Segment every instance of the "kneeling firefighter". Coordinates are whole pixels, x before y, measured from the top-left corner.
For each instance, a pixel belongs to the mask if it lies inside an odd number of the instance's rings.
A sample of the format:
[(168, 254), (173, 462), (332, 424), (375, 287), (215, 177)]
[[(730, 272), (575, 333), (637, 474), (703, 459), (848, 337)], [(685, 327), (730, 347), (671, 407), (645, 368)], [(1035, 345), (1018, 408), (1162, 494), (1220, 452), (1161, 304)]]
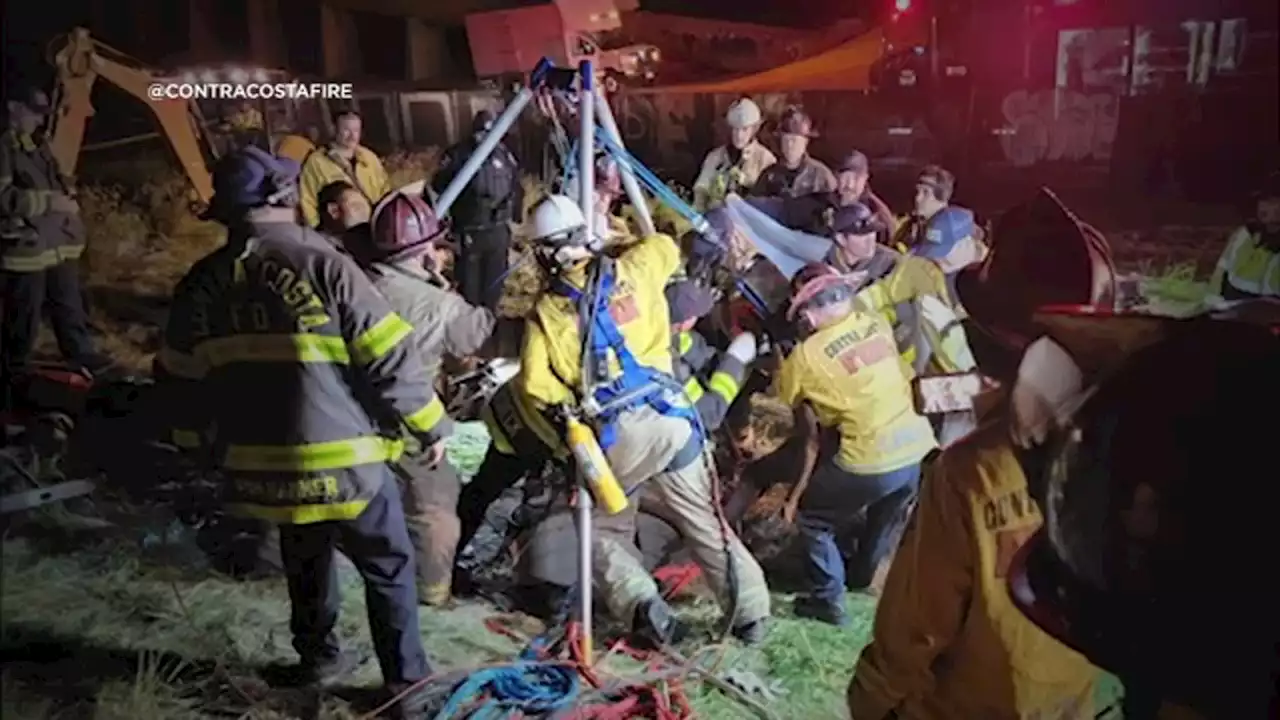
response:
[[(842, 276), (828, 265), (812, 264), (801, 270), (792, 281), (793, 295), (787, 318), (798, 325), (800, 342), (782, 362), (775, 380), (775, 395), (798, 411), (797, 426), (804, 432), (816, 432), (817, 426), (836, 427), (840, 437), (839, 450), (818, 468), (804, 467), (783, 512), (787, 519), (797, 518), (808, 548), (811, 594), (797, 601), (795, 614), (839, 625), (847, 622), (842, 600), (846, 584), (846, 567), (835, 538), (841, 524), (865, 509), (866, 518), (849, 571), (849, 586), (868, 589), (879, 563), (888, 556), (917, 487), (923, 458), (937, 446), (931, 426), (914, 408), (911, 389), (898, 356), (889, 322), (881, 314), (860, 310), (854, 295), (859, 278)], [(817, 454), (807, 456), (808, 463), (817, 463)]]
[[(1273, 573), (1255, 566), (1254, 553), (1273, 553), (1280, 544), (1280, 528), (1274, 518), (1274, 484), (1241, 492), (1222, 485), (1222, 478), (1275, 478), (1275, 427), (1249, 410), (1280, 406), (1280, 327), (1200, 318), (1186, 321), (1163, 321), (1163, 332), (1113, 366), (1080, 362), (1089, 384), (1077, 411), (1064, 416), (1047, 437), (1045, 458), (1027, 471), (1032, 494), (1045, 515), (1044, 526), (1014, 558), (1008, 581), (1015, 601), (1039, 627), (1120, 678), (1125, 690), (1124, 718), (1276, 718), (1280, 669), (1279, 587)], [(1061, 340), (1076, 359), (1097, 348), (1100, 339), (1119, 346), (1102, 328), (1091, 328), (1073, 347), (1065, 336)], [(1234, 571), (1222, 567), (1229, 558), (1241, 562)], [(1217, 568), (1230, 575), (1219, 582)]]
[[(549, 445), (563, 448), (566, 432), (572, 432), (575, 445), (596, 441), (577, 414), (593, 425), (605, 458), (620, 487), (632, 492), (643, 482), (680, 532), (723, 606), (732, 608), (731, 629), (737, 637), (750, 641), (761, 639), (769, 612), (769, 595), (761, 568), (718, 513), (713, 493), (713, 470), (705, 452), (706, 438), (696, 413), (674, 380), (669, 315), (663, 289), (682, 261), (674, 239), (655, 233), (632, 245), (615, 259), (599, 255), (600, 243), (587, 235), (582, 211), (566, 196), (549, 196), (535, 208), (533, 221), (537, 260), (550, 276), (552, 289), (538, 297), (526, 329), (518, 381), (543, 414), (537, 429)], [(619, 618), (631, 618), (637, 641), (651, 645), (675, 642), (682, 630), (654, 581), (627, 549), (635, 532), (636, 505), (603, 495), (594, 545), (598, 560), (593, 575), (611, 611)]]
[[(437, 276), (427, 264), (432, 245), (445, 233), (433, 210), (421, 197), (396, 191), (379, 202), (363, 232), (351, 231), (344, 234), (345, 247), (357, 258), (392, 308), (414, 327), (409, 341), (433, 379), (438, 376), (444, 355), (462, 359), (477, 354), (494, 333), (495, 317), (487, 308), (473, 306), (456, 293), (433, 284)], [(458, 473), (444, 457), (434, 457), (422, 448), (411, 448), (393, 467), (399, 481), (416, 552), (419, 599), (423, 604), (438, 606), (449, 600), (455, 546), (461, 533), (455, 509), (461, 485)]]

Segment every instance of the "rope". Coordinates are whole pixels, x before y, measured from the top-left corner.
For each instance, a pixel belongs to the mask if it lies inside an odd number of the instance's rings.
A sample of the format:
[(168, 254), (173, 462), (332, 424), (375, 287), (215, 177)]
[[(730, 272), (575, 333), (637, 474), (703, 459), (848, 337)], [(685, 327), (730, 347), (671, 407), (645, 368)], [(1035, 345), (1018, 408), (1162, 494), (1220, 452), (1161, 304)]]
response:
[[(485, 720), (541, 714), (560, 720), (691, 720), (695, 717), (681, 679), (691, 671), (689, 667), (671, 665), (663, 654), (638, 651), (619, 640), (610, 647), (608, 654), (623, 654), (647, 664), (646, 673), (637, 679), (603, 678), (581, 657), (581, 624), (571, 621), (559, 636), (554, 631), (529, 641), (517, 663), (477, 670), (455, 687), (445, 707), (434, 716), (434, 720)], [(485, 626), (493, 632), (518, 641), (523, 639), (501, 616), (485, 621)], [(579, 677), (594, 689), (587, 698), (582, 695)]]
[[(467, 716), (474, 720), (499, 719), (516, 710), (525, 714), (551, 712), (567, 706), (577, 697), (579, 686), (577, 672), (562, 665), (529, 660), (508, 667), (488, 669), (473, 673), (456, 688), (443, 709), (435, 716), (436, 720), (450, 720)], [(468, 715), (464, 710), (476, 710)]]
[(665, 599), (671, 599), (678, 596), (702, 575), (701, 568), (694, 562), (677, 565), (669, 565), (658, 568), (652, 573), (653, 577), (663, 589), (662, 594)]

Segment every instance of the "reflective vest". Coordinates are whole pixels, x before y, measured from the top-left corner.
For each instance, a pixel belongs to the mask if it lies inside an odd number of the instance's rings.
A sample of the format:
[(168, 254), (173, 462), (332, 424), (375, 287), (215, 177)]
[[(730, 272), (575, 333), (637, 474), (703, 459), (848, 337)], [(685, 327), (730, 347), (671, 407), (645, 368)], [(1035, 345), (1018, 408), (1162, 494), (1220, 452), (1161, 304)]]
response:
[(1211, 292), (1217, 292), (1228, 300), (1256, 297), (1280, 297), (1280, 251), (1264, 244), (1260, 233), (1253, 232), (1247, 227), (1242, 227), (1232, 234), (1224, 251), (1219, 259), (1210, 287)]
[[(579, 317), (591, 318), (584, 325), (584, 341), (587, 346), (587, 366), (582, 369), (584, 379), (596, 384), (588, 388), (584, 410), (595, 425), (601, 448), (607, 452), (616, 441), (616, 422), (623, 413), (647, 405), (660, 414), (685, 420), (695, 426), (694, 441), (673, 460), (670, 469), (680, 469), (700, 455), (705, 430), (697, 413), (673, 376), (638, 363), (628, 347), (610, 312), (609, 303), (615, 281), (610, 258), (599, 260), (597, 285), (594, 292), (587, 294), (559, 278), (553, 279), (551, 290), (577, 304)], [(614, 379), (607, 379), (610, 354), (617, 362), (620, 372)]]
[(738, 396), (747, 373), (746, 365), (726, 353), (704, 384), (703, 377), (715, 358), (716, 352), (706, 341), (701, 334), (695, 331), (684, 331), (673, 337), (673, 348), (675, 357), (674, 368), (676, 379), (681, 385), (686, 396), (694, 405), (706, 430), (711, 431), (718, 429), (723, 422), (729, 408)]
[(553, 453), (531, 428), (530, 413), (534, 412), (526, 400), (520, 396), (515, 383), (509, 382), (499, 388), (481, 410), (480, 417), (489, 433), (493, 448), (497, 451), (507, 455), (527, 457), (546, 457)]
[(162, 348), (155, 362), (157, 379), (163, 384), (175, 445), (192, 449), (203, 447), (226, 474), (225, 498), (229, 514), (297, 525), (358, 517), (389, 476), (387, 465), (406, 449), (403, 431), (425, 444), (445, 438), (451, 424), (421, 360), (413, 350), (411, 326), (397, 315), (353, 260), (339, 252), (324, 236), (289, 221), (254, 224), (244, 253), (227, 246), (197, 262), (176, 288)]
[(19, 273), (41, 271), (67, 261), (77, 260), (84, 253), (84, 228), (80, 215), (52, 210), (49, 204), (56, 193), (70, 194), (71, 188), (68, 180), (64, 177), (47, 143), (9, 131), (0, 136), (0, 270)]

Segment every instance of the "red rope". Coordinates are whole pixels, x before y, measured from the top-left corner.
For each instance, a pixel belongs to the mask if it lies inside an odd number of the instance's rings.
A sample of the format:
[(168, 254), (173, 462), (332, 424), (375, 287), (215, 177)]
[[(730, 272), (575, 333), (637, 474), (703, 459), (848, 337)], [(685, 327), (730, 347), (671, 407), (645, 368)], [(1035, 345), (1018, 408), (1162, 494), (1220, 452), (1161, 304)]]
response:
[(653, 576), (662, 589), (662, 594), (665, 599), (669, 600), (680, 595), (694, 582), (701, 576), (702, 570), (695, 562), (676, 565), (669, 565), (658, 568), (653, 572)]

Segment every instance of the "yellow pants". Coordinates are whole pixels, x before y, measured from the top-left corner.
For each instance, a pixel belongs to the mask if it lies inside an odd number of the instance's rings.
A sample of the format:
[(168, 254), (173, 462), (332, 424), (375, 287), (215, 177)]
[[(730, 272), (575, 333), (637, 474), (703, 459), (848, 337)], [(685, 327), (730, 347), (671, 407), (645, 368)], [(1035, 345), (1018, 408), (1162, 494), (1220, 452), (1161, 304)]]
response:
[[(731, 528), (721, 524), (712, 492), (709, 458), (673, 471), (665, 469), (692, 436), (693, 427), (685, 420), (663, 416), (647, 406), (623, 414), (616, 423), (616, 443), (606, 452), (611, 466), (622, 487), (630, 489), (642, 482), (646, 511), (662, 517), (678, 531), (723, 608), (736, 608), (735, 625), (761, 620), (770, 614), (770, 599), (762, 568)], [(594, 522), (594, 582), (614, 616), (628, 622), (642, 602), (659, 597), (660, 589), (641, 564), (633, 548), (640, 492), (622, 513), (610, 516), (597, 509)], [(731, 556), (736, 576), (736, 597), (730, 598), (727, 566)], [(726, 538), (730, 547), (726, 558)]]

